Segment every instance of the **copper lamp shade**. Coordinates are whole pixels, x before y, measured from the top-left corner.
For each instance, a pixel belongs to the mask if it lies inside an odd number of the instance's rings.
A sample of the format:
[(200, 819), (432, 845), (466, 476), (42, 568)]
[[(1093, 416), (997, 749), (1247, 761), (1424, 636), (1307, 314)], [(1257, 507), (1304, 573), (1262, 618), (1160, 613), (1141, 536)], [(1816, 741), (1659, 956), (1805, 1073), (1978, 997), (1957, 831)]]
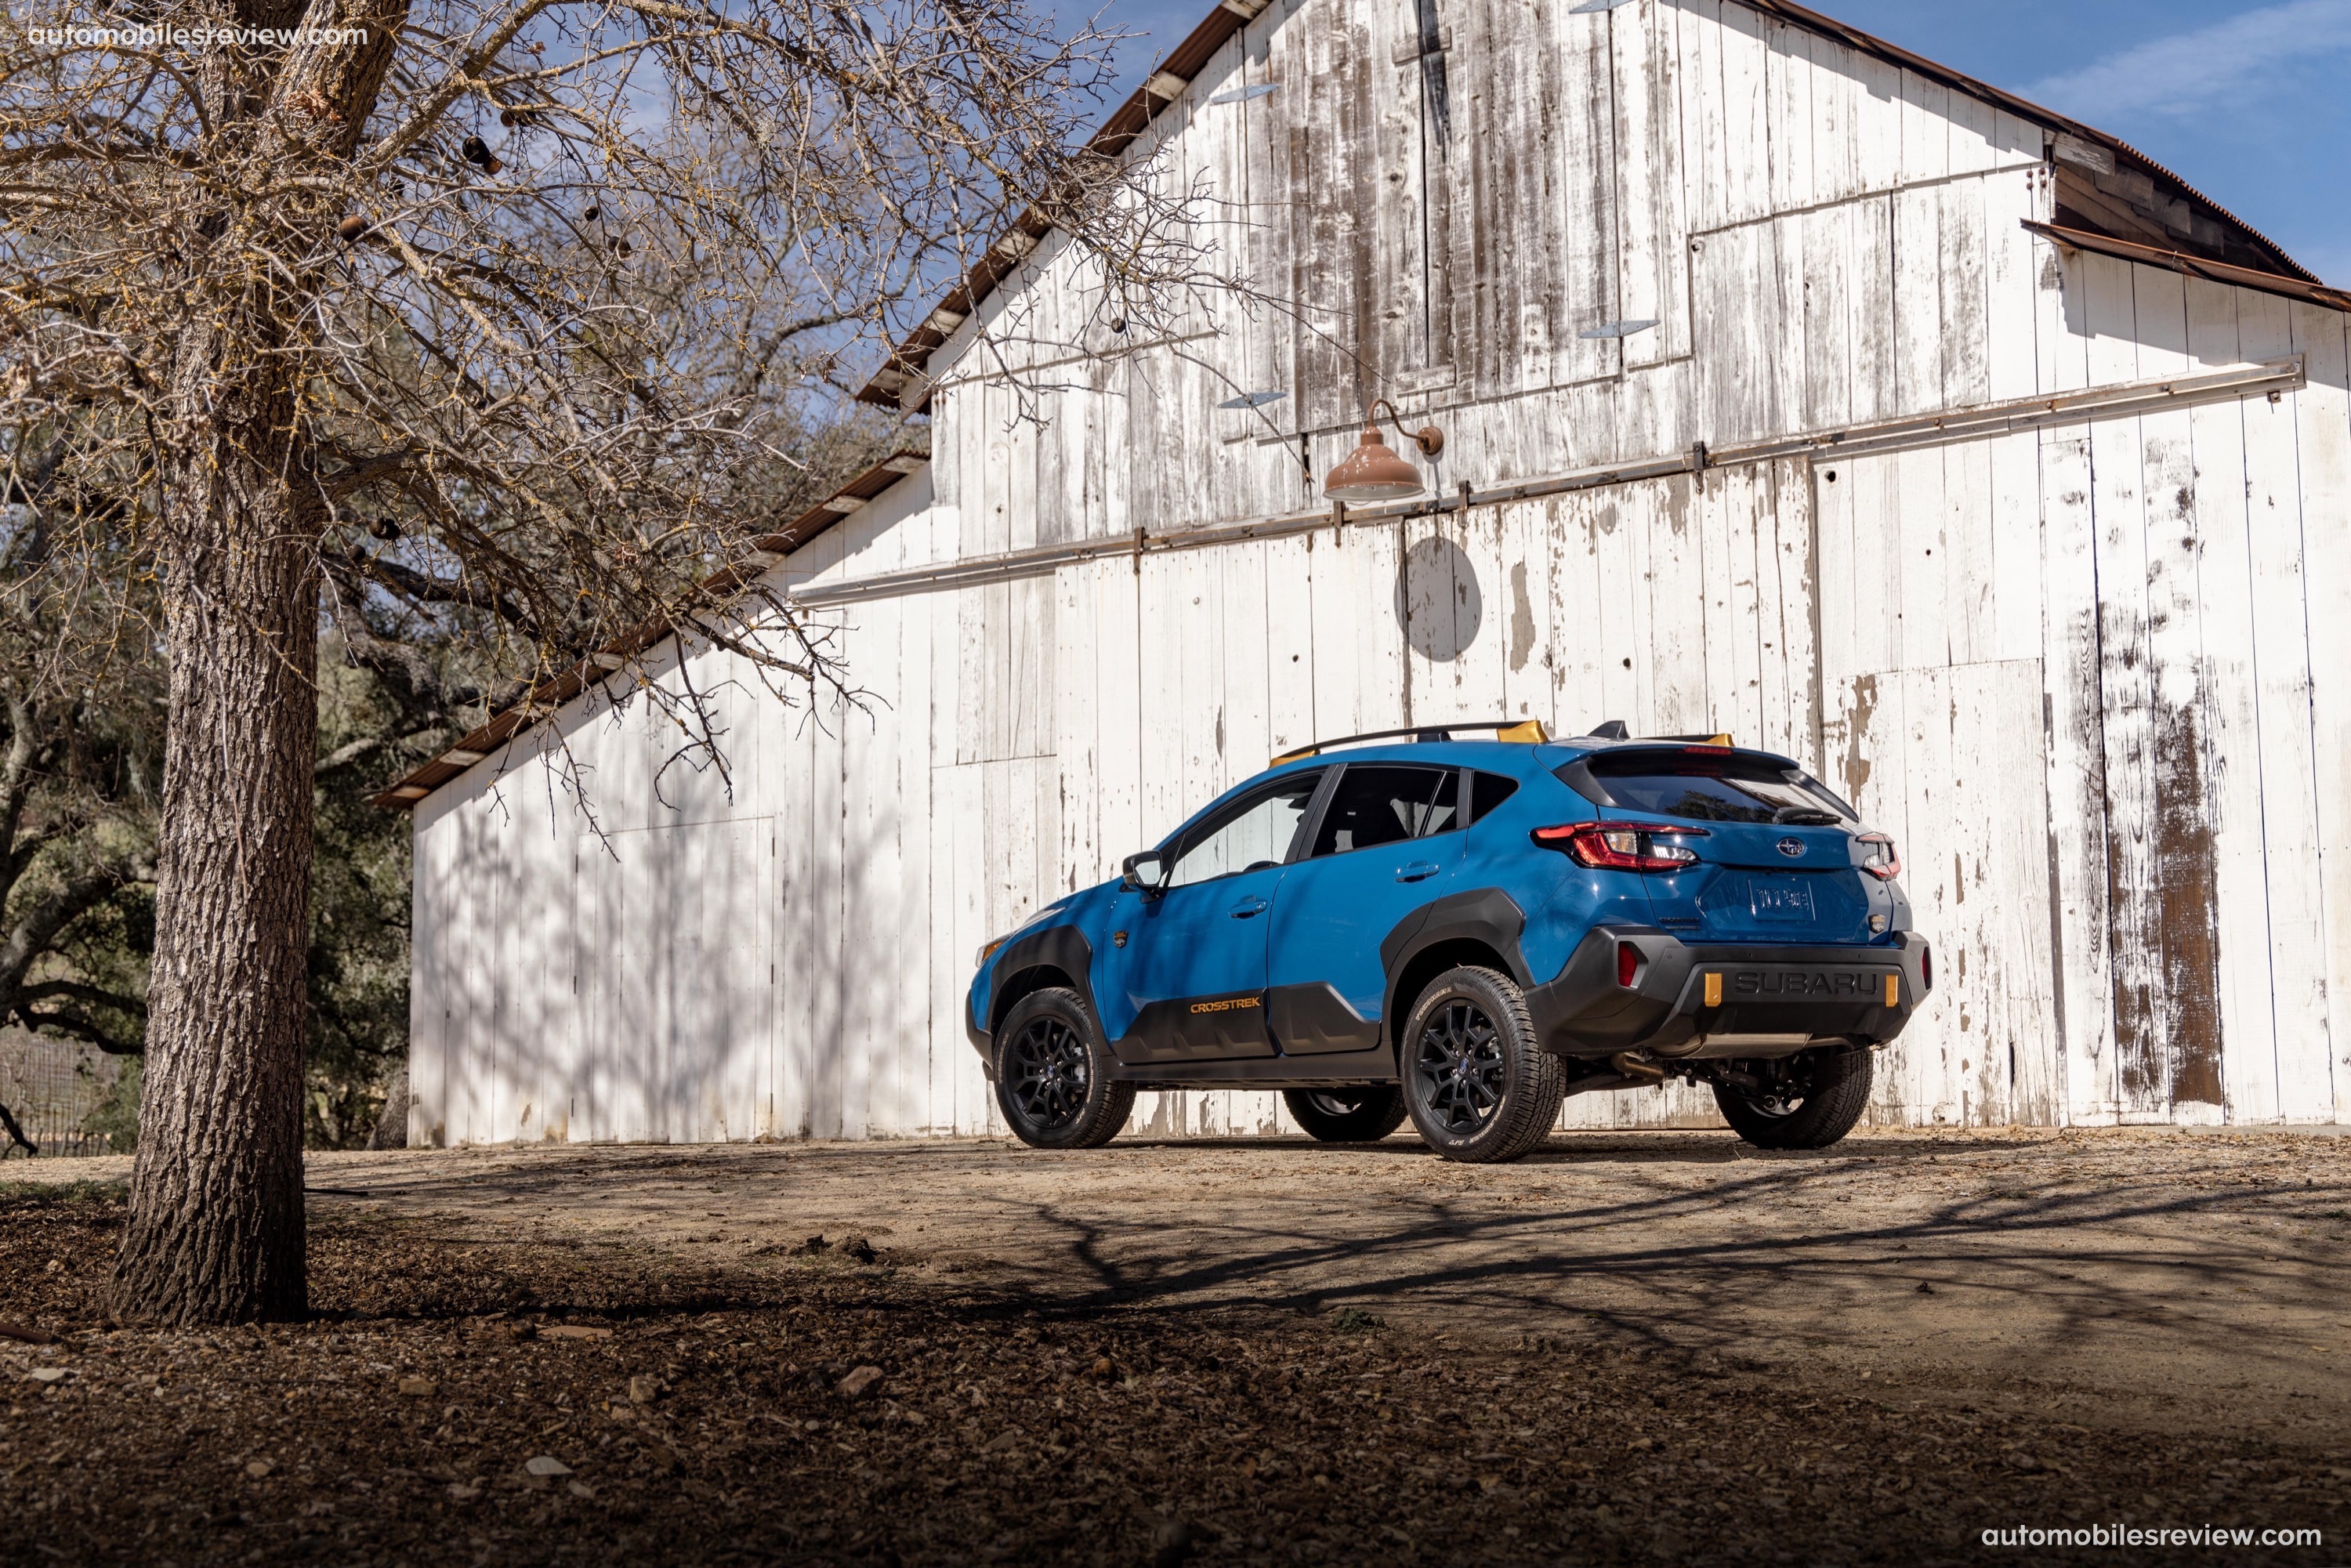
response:
[(1329, 473), (1322, 494), (1331, 500), (1351, 505), (1364, 505), (1421, 496), (1426, 486), (1414, 464), (1386, 446), (1376, 424), (1367, 424), (1356, 448)]

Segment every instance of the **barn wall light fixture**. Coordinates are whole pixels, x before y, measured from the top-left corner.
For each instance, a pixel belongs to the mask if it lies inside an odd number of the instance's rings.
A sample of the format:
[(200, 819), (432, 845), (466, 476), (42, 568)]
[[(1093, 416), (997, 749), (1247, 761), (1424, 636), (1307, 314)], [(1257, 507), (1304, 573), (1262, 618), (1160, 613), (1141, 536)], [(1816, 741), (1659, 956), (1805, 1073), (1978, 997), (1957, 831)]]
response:
[(1413, 443), (1426, 457), (1433, 459), (1442, 452), (1445, 440), (1442, 431), (1431, 423), (1416, 432), (1405, 432), (1395, 409), (1385, 399), (1376, 399), (1366, 412), (1366, 424), (1356, 447), (1330, 472), (1322, 490), (1325, 497), (1343, 505), (1362, 505), (1412, 497), (1422, 494), (1426, 486), (1417, 468), (1404, 455), (1385, 444), (1377, 422), (1378, 410), (1384, 409), (1400, 435)]

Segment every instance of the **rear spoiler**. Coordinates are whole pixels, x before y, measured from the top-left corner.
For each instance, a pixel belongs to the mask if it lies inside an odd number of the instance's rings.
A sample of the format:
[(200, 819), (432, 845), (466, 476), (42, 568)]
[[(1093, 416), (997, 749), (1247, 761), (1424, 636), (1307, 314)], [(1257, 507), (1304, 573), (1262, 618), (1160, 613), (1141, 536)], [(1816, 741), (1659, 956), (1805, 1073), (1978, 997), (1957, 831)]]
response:
[(1620, 742), (1635, 740), (1732, 747), (1737, 744), (1729, 733), (1705, 735), (1675, 735), (1635, 737), (1631, 735), (1625, 722), (1620, 719), (1611, 719), (1595, 726), (1584, 737)]

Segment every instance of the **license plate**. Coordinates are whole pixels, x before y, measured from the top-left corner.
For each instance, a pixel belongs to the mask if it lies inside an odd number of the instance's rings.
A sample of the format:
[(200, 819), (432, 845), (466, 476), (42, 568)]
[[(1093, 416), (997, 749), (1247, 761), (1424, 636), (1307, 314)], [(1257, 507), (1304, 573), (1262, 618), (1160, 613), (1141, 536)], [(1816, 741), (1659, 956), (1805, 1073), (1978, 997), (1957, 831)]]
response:
[(1758, 878), (1750, 881), (1750, 907), (1753, 916), (1760, 921), (1810, 923), (1815, 919), (1813, 889), (1808, 883), (1797, 879), (1768, 880)]

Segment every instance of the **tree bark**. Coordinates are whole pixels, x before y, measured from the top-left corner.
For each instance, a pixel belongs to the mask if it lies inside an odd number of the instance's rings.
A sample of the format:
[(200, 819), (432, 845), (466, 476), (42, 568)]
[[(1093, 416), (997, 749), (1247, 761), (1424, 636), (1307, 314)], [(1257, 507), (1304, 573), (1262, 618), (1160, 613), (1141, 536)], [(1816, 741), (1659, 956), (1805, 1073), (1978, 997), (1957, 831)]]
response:
[(371, 1151), (404, 1148), (408, 1146), (408, 1128), (410, 1094), (408, 1067), (403, 1063), (396, 1071), (388, 1086), (386, 1099), (366, 1145)]
[(214, 1323), (301, 1316), (307, 1307), (300, 1113), (305, 1066), (308, 913), (313, 837), (319, 509), (301, 486), (291, 390), (272, 381), (267, 342), (221, 330), (201, 334), (174, 373), (182, 405), (209, 406), (214, 439), (184, 457), (172, 482), (162, 558), (170, 684), (148, 1048), (129, 1227), (114, 1276), (113, 1310), (131, 1321)]

